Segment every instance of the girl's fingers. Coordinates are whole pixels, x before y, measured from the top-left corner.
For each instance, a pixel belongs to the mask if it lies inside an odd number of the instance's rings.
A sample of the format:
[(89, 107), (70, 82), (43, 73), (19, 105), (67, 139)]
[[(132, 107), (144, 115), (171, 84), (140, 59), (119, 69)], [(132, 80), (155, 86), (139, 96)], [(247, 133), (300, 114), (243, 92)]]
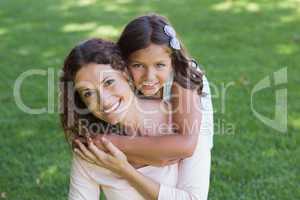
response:
[(87, 157), (91, 160), (95, 161), (98, 159), (93, 155), (94, 154), (90, 152), (85, 146), (86, 145), (83, 145), (80, 141), (76, 140), (76, 142), (84, 155), (86, 156), (84, 157)]
[(102, 141), (105, 147), (114, 157), (119, 158), (123, 155), (123, 152), (118, 149), (114, 144), (105, 138), (103, 136)]

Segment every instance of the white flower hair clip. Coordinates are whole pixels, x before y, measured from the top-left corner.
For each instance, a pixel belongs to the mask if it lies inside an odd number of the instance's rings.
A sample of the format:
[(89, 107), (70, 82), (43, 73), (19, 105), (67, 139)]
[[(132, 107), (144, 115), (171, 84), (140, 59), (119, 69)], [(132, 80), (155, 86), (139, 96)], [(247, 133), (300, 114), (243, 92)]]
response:
[(170, 41), (170, 46), (174, 49), (179, 50), (181, 49), (179, 40), (176, 37), (176, 33), (174, 29), (169, 25), (165, 25), (164, 27), (164, 31), (166, 34), (167, 35), (171, 38)]

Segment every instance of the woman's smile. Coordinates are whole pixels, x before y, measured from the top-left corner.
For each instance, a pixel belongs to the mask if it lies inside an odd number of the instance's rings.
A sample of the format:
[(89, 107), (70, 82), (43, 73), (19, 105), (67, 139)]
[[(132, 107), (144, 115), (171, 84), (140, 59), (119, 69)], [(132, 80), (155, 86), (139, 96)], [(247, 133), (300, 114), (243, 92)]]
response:
[[(112, 124), (118, 123), (123, 120), (126, 115), (131, 104), (131, 99), (132, 95), (134, 95), (124, 75), (118, 71), (112, 69), (110, 65), (99, 64), (95, 63), (90, 63), (85, 65), (77, 72), (75, 80), (76, 84), (82, 88), (79, 92), (85, 103), (89, 108), (91, 112), (99, 118)], [(88, 95), (84, 95), (85, 90), (91, 91), (95, 91)]]
[(122, 101), (120, 97), (117, 101), (108, 106), (103, 109), (103, 112), (107, 114), (113, 113), (113, 112), (117, 111), (120, 106)]

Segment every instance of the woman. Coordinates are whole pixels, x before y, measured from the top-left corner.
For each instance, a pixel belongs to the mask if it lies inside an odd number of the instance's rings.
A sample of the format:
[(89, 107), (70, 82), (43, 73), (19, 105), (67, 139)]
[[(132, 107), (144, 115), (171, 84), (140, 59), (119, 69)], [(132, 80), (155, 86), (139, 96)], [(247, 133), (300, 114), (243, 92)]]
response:
[[(71, 137), (74, 133), (78, 132), (78, 120), (90, 118), (90, 121), (101, 122), (96, 118), (92, 119), (93, 115), (109, 123), (115, 124), (118, 123), (127, 129), (136, 130), (140, 133), (147, 131), (141, 119), (148, 118), (152, 118), (154, 123), (169, 123), (169, 115), (165, 113), (144, 113), (135, 108), (132, 103), (141, 104), (146, 108), (150, 110), (154, 109), (160, 106), (160, 102), (155, 100), (144, 100), (136, 98), (132, 92), (124, 77), (124, 72), (113, 70), (112, 69), (121, 69), (123, 65), (115, 47), (110, 43), (97, 40), (91, 40), (78, 46), (72, 50), (65, 62), (63, 76), (61, 80), (64, 87), (64, 102), (69, 102), (64, 106), (63, 123), (67, 137)], [(174, 195), (167, 190), (161, 191), (162, 185), (175, 188), (178, 170), (176, 164), (164, 167), (155, 167), (149, 166), (136, 170), (126, 161), (126, 157), (109, 142), (104, 142), (105, 147), (110, 151), (111, 155), (108, 156), (102, 152), (103, 156), (109, 159), (107, 163), (99, 162), (102, 168), (93, 169), (95, 166), (87, 163), (74, 156), (73, 166), (71, 178), (70, 199), (97, 199), (99, 194), (99, 186), (100, 184), (108, 199), (125, 199), (128, 194), (130, 199), (142, 199), (140, 195), (123, 180), (118, 178), (121, 174), (127, 181), (147, 199), (164, 199), (164, 196)], [(89, 148), (97, 157), (93, 156), (79, 141), (78, 146), (84, 151), (80, 155), (93, 162), (100, 158), (101, 152), (94, 146), (92, 142), (89, 142)], [(74, 111), (74, 116), (69, 116), (70, 110), (69, 103), (77, 105), (82, 109), (85, 105), (92, 113), (85, 115)], [(74, 86), (75, 83), (76, 89), (73, 102), (70, 98), (70, 94), (66, 94), (68, 84)], [(108, 76), (101, 78), (91, 76), (98, 73), (102, 74), (108, 72)], [(188, 190), (183, 192), (179, 187), (177, 194), (184, 194), (189, 190), (193, 190), (193, 188), (184, 188)], [(206, 170), (210, 165), (194, 168), (194, 170)], [(161, 132), (161, 130), (153, 130), (159, 133), (170, 133), (168, 127)], [(198, 151), (200, 152), (209, 150), (204, 144), (199, 146), (204, 148)], [(187, 199), (183, 196), (175, 195), (180, 199)], [(75, 123), (68, 123), (72, 117)], [(104, 167), (109, 168), (113, 173), (103, 168)], [(98, 104), (97, 98), (100, 99), (101, 104)], [(100, 89), (94, 87), (99, 84)], [(210, 155), (205, 151), (203, 155)], [(143, 177), (139, 172), (146, 174)], [(192, 176), (197, 176), (197, 172)], [(115, 84), (112, 90), (112, 84)], [(101, 62), (102, 66), (98, 66)]]

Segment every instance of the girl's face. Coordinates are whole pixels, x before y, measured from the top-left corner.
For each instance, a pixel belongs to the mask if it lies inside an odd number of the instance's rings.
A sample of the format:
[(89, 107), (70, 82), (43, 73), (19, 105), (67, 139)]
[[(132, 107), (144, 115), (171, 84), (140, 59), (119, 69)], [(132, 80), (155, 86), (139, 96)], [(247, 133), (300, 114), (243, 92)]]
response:
[(85, 65), (76, 73), (75, 80), (75, 87), (81, 97), (83, 101), (91, 112), (97, 117), (109, 123), (115, 124), (123, 120), (127, 112), (133, 96), (133, 93), (127, 81), (125, 73), (113, 69), (110, 65), (91, 63)]
[(135, 87), (140, 91), (146, 96), (153, 96), (159, 92), (163, 87), (169, 77), (172, 70), (171, 60), (170, 53), (170, 49), (165, 45), (158, 45), (151, 43), (148, 47), (134, 52), (129, 56), (128, 61), (128, 68), (133, 80)]

